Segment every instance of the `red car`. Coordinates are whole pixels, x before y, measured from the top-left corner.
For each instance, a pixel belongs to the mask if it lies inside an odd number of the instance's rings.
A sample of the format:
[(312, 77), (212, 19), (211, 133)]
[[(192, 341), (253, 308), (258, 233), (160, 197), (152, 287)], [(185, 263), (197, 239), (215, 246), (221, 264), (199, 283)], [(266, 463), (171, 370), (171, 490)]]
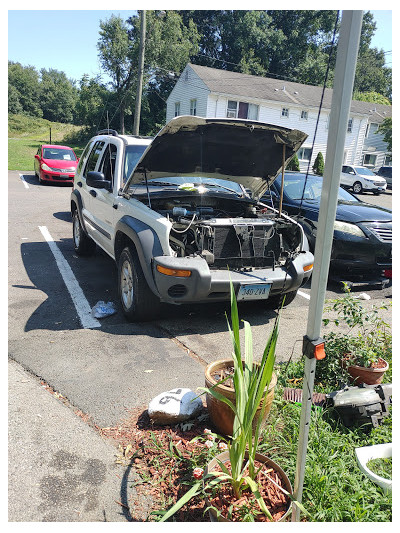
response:
[(41, 145), (34, 157), (34, 168), (35, 174), (38, 178), (41, 184), (48, 182), (61, 183), (68, 183), (72, 185), (75, 173), (79, 160), (74, 152), (70, 147), (57, 145)]

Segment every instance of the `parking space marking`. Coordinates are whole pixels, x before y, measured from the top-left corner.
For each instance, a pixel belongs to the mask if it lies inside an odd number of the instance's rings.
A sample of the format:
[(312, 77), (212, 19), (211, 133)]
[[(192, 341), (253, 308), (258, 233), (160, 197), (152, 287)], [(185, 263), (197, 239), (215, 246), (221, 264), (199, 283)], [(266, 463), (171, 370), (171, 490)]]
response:
[(54, 257), (62, 277), (74, 304), (83, 328), (86, 329), (98, 328), (102, 326), (99, 321), (91, 315), (91, 309), (89, 304), (73, 273), (71, 268), (56, 244), (50, 234), (46, 226), (39, 226), (39, 229), (47, 242)]
[(21, 174), (19, 174), (20, 178), (23, 183), (25, 187), (25, 188), (29, 189), (29, 185), (28, 184), (25, 180), (24, 176)]
[(301, 291), (298, 291), (297, 294), (303, 297), (308, 300), (310, 300), (310, 295), (307, 294)]

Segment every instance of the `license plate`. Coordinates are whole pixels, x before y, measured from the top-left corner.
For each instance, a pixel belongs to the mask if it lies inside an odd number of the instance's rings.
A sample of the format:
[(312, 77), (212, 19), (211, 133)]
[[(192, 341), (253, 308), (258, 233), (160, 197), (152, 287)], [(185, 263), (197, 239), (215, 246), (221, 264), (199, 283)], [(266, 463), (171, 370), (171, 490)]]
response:
[(267, 299), (269, 295), (271, 284), (248, 284), (244, 285), (240, 285), (237, 295), (237, 300), (248, 300)]

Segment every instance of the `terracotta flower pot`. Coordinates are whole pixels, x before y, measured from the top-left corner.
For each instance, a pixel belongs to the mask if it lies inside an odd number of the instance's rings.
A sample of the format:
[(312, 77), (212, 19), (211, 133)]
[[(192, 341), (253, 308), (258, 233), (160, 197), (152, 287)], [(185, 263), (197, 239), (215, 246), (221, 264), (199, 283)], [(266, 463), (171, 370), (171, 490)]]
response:
[(350, 365), (345, 367), (347, 371), (353, 379), (355, 385), (363, 383), (369, 385), (376, 385), (382, 382), (384, 374), (389, 369), (389, 365), (384, 359), (380, 359), (384, 364), (384, 366), (376, 368), (372, 367), (363, 367), (356, 365)]
[[(231, 436), (233, 432), (233, 426), (234, 414), (230, 407), (223, 402), (215, 398), (210, 394), (206, 394), (207, 407), (210, 418), (218, 432), (225, 435)], [(233, 360), (229, 360), (216, 361), (208, 365), (205, 371), (205, 384), (207, 388), (214, 387), (215, 390), (230, 400), (236, 405), (235, 389), (224, 384), (220, 385), (216, 385), (217, 381), (213, 376), (214, 373), (225, 368), (229, 368), (233, 366)], [(274, 396), (274, 390), (277, 380), (276, 375), (273, 373), (269, 387), (265, 402), (266, 406), (262, 423), (264, 425), (269, 414)], [(254, 428), (261, 413), (261, 404), (257, 411), (253, 424)]]
[[(261, 463), (264, 463), (266, 469), (271, 469), (274, 471), (269, 474), (274, 480), (274, 474), (277, 473), (281, 479), (283, 488), (292, 496), (293, 492), (292, 487), (289, 479), (285, 473), (279, 465), (266, 456), (261, 454), (256, 453), (255, 459)], [(225, 463), (229, 460), (229, 452), (225, 451), (213, 458), (207, 466), (205, 470), (205, 474), (215, 470), (218, 464), (218, 460)], [(215, 521), (222, 522), (231, 522), (230, 520), (218, 514), (212, 507), (209, 512), (210, 521), (215, 522)], [(291, 511), (292, 501), (288, 500), (287, 508), (284, 513), (276, 522), (284, 522), (288, 517)], [(206, 500), (207, 507), (211, 502), (206, 499)], [(269, 501), (264, 500), (268, 508)], [(247, 452), (246, 454), (246, 460), (248, 457)]]

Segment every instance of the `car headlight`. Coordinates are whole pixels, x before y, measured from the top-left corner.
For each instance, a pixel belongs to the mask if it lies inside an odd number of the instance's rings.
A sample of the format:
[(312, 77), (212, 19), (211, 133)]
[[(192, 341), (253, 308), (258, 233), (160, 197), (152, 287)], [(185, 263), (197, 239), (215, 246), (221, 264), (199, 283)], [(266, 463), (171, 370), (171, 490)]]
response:
[(52, 170), (47, 164), (43, 163), (41, 165), (42, 170), (48, 171), (52, 171)]
[(353, 224), (340, 221), (335, 221), (334, 224), (334, 230), (353, 235), (359, 237), (366, 237), (366, 236), (362, 230), (357, 226)]
[(62, 168), (62, 172), (69, 173), (75, 172), (75, 167), (71, 167), (63, 169)]

